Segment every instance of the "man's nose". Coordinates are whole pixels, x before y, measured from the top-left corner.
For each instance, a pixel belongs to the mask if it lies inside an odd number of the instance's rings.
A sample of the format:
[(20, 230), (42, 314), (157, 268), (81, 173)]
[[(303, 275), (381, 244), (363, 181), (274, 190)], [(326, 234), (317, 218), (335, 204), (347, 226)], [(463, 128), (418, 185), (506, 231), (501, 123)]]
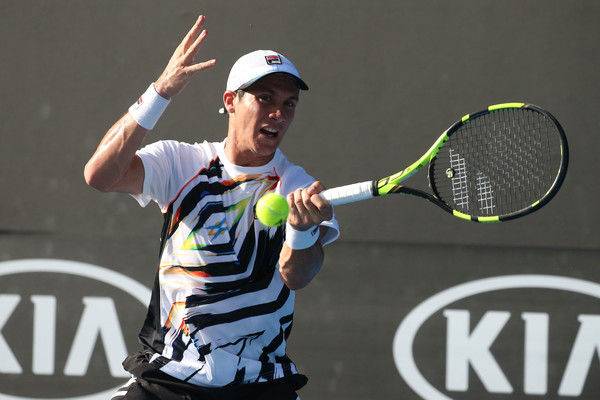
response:
[(278, 120), (283, 120), (284, 118), (283, 112), (282, 112), (281, 108), (278, 107), (271, 111), (270, 115), (269, 115), (271, 119)]

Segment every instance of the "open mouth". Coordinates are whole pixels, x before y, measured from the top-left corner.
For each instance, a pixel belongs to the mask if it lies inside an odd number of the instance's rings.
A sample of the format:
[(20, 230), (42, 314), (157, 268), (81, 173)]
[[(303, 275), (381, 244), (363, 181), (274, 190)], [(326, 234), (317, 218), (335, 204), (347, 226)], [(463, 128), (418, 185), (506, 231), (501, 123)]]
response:
[(261, 133), (270, 137), (276, 137), (279, 131), (273, 128), (268, 127), (264, 127), (260, 129), (260, 131)]

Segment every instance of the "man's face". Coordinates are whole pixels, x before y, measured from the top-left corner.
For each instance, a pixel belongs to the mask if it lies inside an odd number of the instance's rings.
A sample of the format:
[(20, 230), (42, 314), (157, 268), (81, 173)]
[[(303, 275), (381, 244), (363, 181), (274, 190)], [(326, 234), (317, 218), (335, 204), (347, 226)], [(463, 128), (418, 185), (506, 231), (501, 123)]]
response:
[(230, 123), (226, 150), (228, 158), (234, 163), (241, 166), (257, 166), (266, 164), (272, 159), (294, 117), (299, 95), (298, 85), (294, 79), (284, 74), (272, 74), (260, 79), (233, 99), (234, 112), (230, 117)]

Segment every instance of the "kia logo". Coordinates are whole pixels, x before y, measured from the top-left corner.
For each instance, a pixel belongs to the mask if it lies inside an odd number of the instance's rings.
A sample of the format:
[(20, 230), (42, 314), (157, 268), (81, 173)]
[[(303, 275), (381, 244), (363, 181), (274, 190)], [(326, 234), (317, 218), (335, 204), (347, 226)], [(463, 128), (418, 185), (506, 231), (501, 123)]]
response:
[[(449, 395), (460, 398), (460, 393), (472, 392), (470, 385), (476, 380), (478, 387), (475, 391), (485, 398), (485, 394), (508, 394), (542, 396), (579, 397), (584, 391), (587, 382), (591, 388), (599, 378), (589, 378), (590, 371), (597, 371), (596, 365), (600, 356), (600, 315), (595, 314), (600, 296), (600, 284), (580, 279), (546, 275), (509, 275), (476, 280), (455, 286), (438, 293), (424, 301), (408, 313), (397, 329), (393, 343), (393, 354), (396, 367), (406, 383), (424, 400), (453, 400)], [(435, 380), (430, 376), (428, 381), (425, 375), (432, 375), (432, 365), (427, 363), (427, 356), (415, 356), (418, 346), (434, 349), (436, 360), (435, 370), (443, 370), (444, 374), (436, 374)], [(445, 324), (445, 342), (422, 333), (432, 332), (431, 326), (436, 326), (436, 333), (443, 332), (441, 324)], [(495, 351), (491, 348), (507, 334), (506, 330), (511, 332), (511, 341), (504, 340), (503, 351)], [(569, 299), (576, 299), (581, 306), (573, 307)], [(557, 318), (568, 319), (568, 323), (555, 322)], [(419, 370), (416, 358), (423, 367), (424, 374)], [(491, 302), (491, 296), (496, 296), (497, 301)]]
[(64, 400), (106, 400), (130, 376), (122, 367), (122, 360), (137, 347), (135, 336), (142, 323), (128, 324), (129, 320), (143, 316), (152, 292), (147, 287), (127, 276), (110, 269), (80, 262), (51, 259), (26, 259), (0, 263), (0, 400), (40, 400), (60, 397)]

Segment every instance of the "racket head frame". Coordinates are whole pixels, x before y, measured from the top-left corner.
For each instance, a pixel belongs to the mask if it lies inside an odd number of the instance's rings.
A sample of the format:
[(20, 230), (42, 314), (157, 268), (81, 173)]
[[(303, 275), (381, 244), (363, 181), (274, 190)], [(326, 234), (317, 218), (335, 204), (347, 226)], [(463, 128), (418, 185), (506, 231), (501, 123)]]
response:
[[(427, 152), (417, 161), (403, 170), (393, 175), (372, 182), (372, 191), (374, 196), (390, 194), (409, 194), (423, 198), (461, 219), (476, 222), (484, 223), (503, 222), (524, 216), (540, 209), (555, 196), (564, 181), (568, 165), (568, 143), (563, 128), (555, 117), (547, 111), (535, 105), (531, 104), (513, 102), (497, 104), (475, 113), (465, 115), (453, 124), (438, 138)], [(501, 215), (475, 216), (458, 211), (440, 199), (440, 196), (434, 184), (432, 162), (438, 154), (440, 150), (455, 132), (475, 119), (494, 112), (510, 108), (515, 109), (525, 109), (542, 114), (546, 118), (555, 126), (560, 138), (561, 159), (559, 169), (553, 182), (549, 189), (540, 199), (521, 209)], [(422, 169), (425, 165), (429, 165), (428, 172), (429, 187), (433, 190), (433, 194), (421, 190), (403, 186), (400, 183)]]

